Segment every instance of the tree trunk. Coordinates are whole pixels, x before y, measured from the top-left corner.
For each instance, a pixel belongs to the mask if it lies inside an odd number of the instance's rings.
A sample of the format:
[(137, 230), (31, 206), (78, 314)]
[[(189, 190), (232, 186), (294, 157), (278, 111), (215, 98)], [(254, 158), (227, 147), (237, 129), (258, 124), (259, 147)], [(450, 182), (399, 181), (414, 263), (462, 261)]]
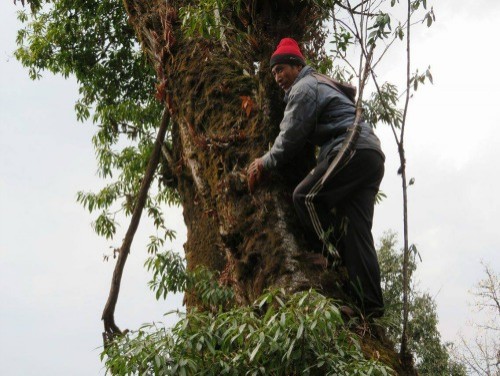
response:
[[(177, 0), (170, 1), (158, 0), (152, 1), (124, 0), (129, 20), (150, 60), (155, 65), (160, 83), (157, 95), (164, 100), (171, 113), (172, 123), (171, 127), (172, 151), (164, 163), (181, 197), (188, 237), (184, 246), (188, 269), (203, 265), (213, 270), (224, 272), (225, 281), (232, 284), (240, 304), (249, 304), (267, 288), (279, 287), (291, 292), (312, 288), (319, 289), (324, 295), (343, 299), (343, 294), (339, 287), (345, 279), (344, 273), (324, 270), (308, 260), (309, 247), (305, 241), (294, 210), (291, 195), (295, 186), (314, 165), (314, 148), (309, 147), (282, 170), (269, 174), (253, 195), (249, 194), (246, 178), (246, 168), (253, 159), (263, 155), (279, 131), (279, 123), (283, 115), (282, 94), (270, 75), (269, 58), (281, 37), (290, 36), (303, 42), (309, 57), (315, 59), (316, 48), (324, 43), (320, 25), (322, 21), (314, 8), (292, 0), (270, 1), (249, 1), (240, 14), (222, 14), (232, 20), (232, 27), (246, 30), (246, 40), (237, 40), (238, 36), (228, 28), (223, 39), (216, 41), (200, 38), (189, 38), (181, 31), (178, 15), (179, 8), (193, 2)], [(187, 296), (187, 306), (195, 303)], [(378, 348), (368, 343), (368, 349)]]
[(277, 134), (283, 112), (282, 95), (272, 80), (268, 61), (273, 49), (281, 37), (291, 35), (303, 41), (305, 34), (298, 34), (297, 30), (307, 30), (304, 25), (307, 20), (314, 17), (314, 11), (289, 1), (273, 2), (256, 2), (239, 16), (233, 15), (235, 25), (244, 25), (260, 32), (248, 34), (248, 40), (236, 43), (234, 33), (225, 33), (225, 43), (185, 37), (182, 33), (177, 15), (179, 7), (189, 2), (173, 1), (168, 5), (163, 1), (135, 1), (125, 0), (127, 12), (145, 51), (155, 65), (160, 81), (160, 97), (164, 97), (172, 115), (172, 134), (173, 148), (169, 168), (173, 174), (181, 197), (188, 234), (185, 250), (188, 269), (201, 265), (219, 271), (226, 270), (241, 303), (250, 303), (268, 287), (282, 287), (291, 292), (311, 288), (322, 289), (326, 295), (339, 297), (340, 291), (335, 290), (336, 273), (319, 270), (318, 266), (306, 261), (307, 245), (304, 241), (294, 213), (291, 195), (295, 186), (315, 163), (312, 145), (286, 168), (267, 177), (267, 181), (251, 196), (248, 191), (246, 179), (246, 167), (255, 158), (263, 155)]

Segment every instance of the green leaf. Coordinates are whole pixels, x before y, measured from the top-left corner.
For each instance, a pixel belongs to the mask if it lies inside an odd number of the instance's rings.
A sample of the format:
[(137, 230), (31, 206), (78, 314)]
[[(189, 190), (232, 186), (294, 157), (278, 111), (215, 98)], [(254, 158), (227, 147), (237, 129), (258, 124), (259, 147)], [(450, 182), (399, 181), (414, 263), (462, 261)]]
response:
[(302, 337), (304, 330), (304, 324), (301, 322), (297, 331), (296, 339), (300, 339)]
[(304, 302), (308, 296), (307, 294), (303, 294), (305, 295), (299, 300), (298, 305), (301, 306), (305, 303)]
[(292, 353), (295, 343), (296, 339), (292, 340), (285, 356), (288, 362), (290, 359), (290, 357)]
[(254, 362), (253, 361), (259, 350), (262, 344), (263, 343), (259, 341), (259, 342), (252, 352), (249, 359), (250, 362)]
[(209, 342), (205, 342), (210, 352), (214, 355), (216, 351), (215, 350), (215, 349), (211, 343)]

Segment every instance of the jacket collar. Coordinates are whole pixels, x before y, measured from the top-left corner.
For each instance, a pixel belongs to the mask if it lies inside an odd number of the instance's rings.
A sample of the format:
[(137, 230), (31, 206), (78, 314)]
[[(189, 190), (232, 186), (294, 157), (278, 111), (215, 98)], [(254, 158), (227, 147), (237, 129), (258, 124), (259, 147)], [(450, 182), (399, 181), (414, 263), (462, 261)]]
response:
[(315, 72), (315, 70), (311, 67), (307, 65), (302, 68), (297, 77), (292, 85), (289, 90), (285, 92), (284, 101), (287, 102), (288, 102), (288, 100), (289, 94), (291, 90), (302, 78)]

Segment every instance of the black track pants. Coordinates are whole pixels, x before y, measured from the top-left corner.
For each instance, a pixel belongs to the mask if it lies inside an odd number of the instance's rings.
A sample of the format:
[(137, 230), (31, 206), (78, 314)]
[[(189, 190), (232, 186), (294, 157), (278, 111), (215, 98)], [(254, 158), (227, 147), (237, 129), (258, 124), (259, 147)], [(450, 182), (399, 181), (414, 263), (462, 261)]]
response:
[(371, 231), (374, 211), (375, 197), (384, 174), (384, 160), (378, 152), (371, 150), (356, 150), (351, 159), (343, 165), (336, 168), (323, 184), (319, 184), (335, 155), (331, 156), (316, 166), (295, 189), (293, 196), (294, 204), (299, 217), (305, 228), (308, 235), (317, 245), (321, 245), (323, 251), (329, 249), (330, 255), (340, 254), (340, 258), (348, 270), (352, 291), (359, 301), (362, 309), (368, 314), (381, 315), (383, 311), (383, 301), (380, 283), (380, 271)]

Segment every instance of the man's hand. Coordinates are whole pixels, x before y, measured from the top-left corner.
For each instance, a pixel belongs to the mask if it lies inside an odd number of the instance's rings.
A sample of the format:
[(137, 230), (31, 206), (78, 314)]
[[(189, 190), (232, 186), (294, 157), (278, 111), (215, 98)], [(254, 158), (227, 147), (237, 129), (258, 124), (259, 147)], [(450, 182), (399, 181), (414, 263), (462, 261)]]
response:
[(264, 170), (263, 162), (261, 158), (256, 158), (250, 165), (247, 170), (248, 185), (250, 193), (253, 194), (255, 188), (260, 182), (262, 178), (263, 168)]

